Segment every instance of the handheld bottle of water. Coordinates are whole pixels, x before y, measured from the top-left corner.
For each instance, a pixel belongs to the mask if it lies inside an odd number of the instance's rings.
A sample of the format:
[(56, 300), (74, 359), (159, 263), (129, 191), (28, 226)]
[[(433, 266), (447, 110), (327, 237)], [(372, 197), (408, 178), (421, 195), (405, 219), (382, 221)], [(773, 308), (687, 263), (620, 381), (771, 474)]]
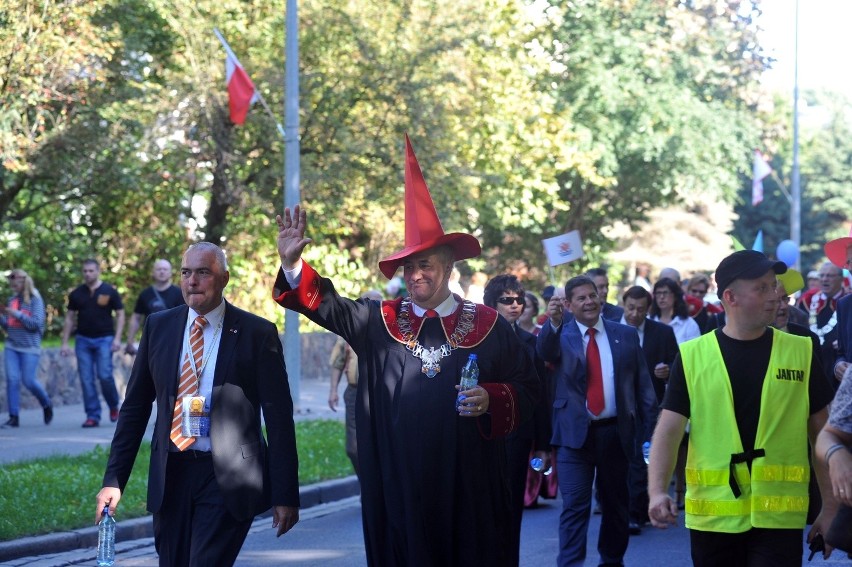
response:
[(538, 457), (535, 457), (530, 460), (530, 466), (534, 471), (543, 473), (546, 477), (552, 473), (552, 465), (545, 470), (544, 469), (544, 460)]
[(479, 371), (476, 354), (470, 354), (467, 362), (463, 368), (461, 374), (460, 386), (461, 386), (456, 402), (456, 410), (459, 410), (466, 397), (462, 392), (470, 389), (474, 387), (478, 384)]
[(110, 567), (114, 565), (115, 561), (115, 548), (116, 522), (113, 516), (109, 515), (109, 505), (105, 505), (102, 514), (102, 518), (98, 525), (98, 544), (97, 563), (98, 567)]
[(650, 449), (651, 445), (650, 441), (647, 441), (643, 443), (642, 448), (642, 452), (644, 460), (645, 464), (649, 464)]

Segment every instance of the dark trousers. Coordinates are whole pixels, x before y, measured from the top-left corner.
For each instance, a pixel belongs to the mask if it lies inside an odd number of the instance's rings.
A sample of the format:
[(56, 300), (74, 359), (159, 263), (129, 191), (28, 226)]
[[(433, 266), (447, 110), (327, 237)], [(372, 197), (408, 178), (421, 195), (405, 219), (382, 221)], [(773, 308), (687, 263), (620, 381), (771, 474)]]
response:
[(690, 530), (691, 556), (695, 567), (784, 567), (801, 566), (804, 552), (802, 541), (803, 529), (777, 529), (753, 528), (743, 533), (727, 533)]
[(520, 435), (516, 433), (508, 436), (505, 441), (510, 495), (509, 541), (507, 545), (507, 555), (516, 566), (519, 562), (521, 525), (524, 507), (524, 496), (529, 465), (530, 453), (532, 446), (532, 439), (525, 435)]
[(348, 383), (343, 395), (345, 407), (345, 420), (346, 426), (345, 449), (348, 456), (353, 466), (354, 472), (358, 475), (357, 437), (356, 434), (356, 408), (357, 386)]
[(563, 501), (563, 507), (560, 517), (558, 566), (583, 566), (586, 555), (587, 534), (590, 517), (593, 481), (599, 490), (599, 494), (602, 516), (597, 549), (604, 564), (621, 565), (628, 543), (628, 460), (618, 436), (617, 427), (614, 420), (602, 425), (592, 425), (582, 448), (577, 449), (561, 446), (557, 448), (557, 469), (559, 485)]
[(642, 448), (644, 433), (641, 428), (637, 427), (634, 442), (634, 454), (629, 457), (629, 491), (630, 495), (629, 506), (629, 521), (642, 525), (649, 522), (648, 511), (649, 501), (647, 485), (648, 479), (647, 465), (642, 454)]
[(233, 565), (238, 555), (253, 520), (238, 521), (227, 511), (214, 473), (212, 455), (189, 450), (182, 453), (170, 453), (168, 458), (163, 506), (153, 517), (155, 544), (159, 557), (159, 564), (164, 567), (189, 566), (193, 567), (222, 566)]

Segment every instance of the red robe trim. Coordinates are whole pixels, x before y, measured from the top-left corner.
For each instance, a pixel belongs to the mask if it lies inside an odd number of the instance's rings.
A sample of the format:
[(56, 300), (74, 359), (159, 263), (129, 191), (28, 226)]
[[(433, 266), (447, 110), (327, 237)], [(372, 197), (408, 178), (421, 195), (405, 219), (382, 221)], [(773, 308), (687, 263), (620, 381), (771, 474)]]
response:
[(478, 384), (488, 392), (489, 400), (488, 415), (490, 415), (490, 426), (486, 432), (481, 420), (477, 421), (481, 437), (488, 440), (498, 437), (503, 437), (515, 430), (519, 423), (519, 411), (516, 401), (516, 392), (511, 384), (491, 382)]
[[(516, 392), (513, 386), (509, 384), (493, 382), (485, 382), (478, 384), (488, 392), (489, 398), (488, 414), (478, 419), (478, 428), (483, 438), (488, 439), (506, 436), (517, 428), (520, 418)], [(273, 289), (273, 299), (283, 307), (292, 309), (303, 307), (311, 311), (317, 311), (320, 301), (320, 286), (321, 278), (309, 264), (303, 260), (300, 284), (295, 290), (284, 291)], [(499, 314), (495, 310), (480, 304), (475, 304), (476, 309), (473, 328), (458, 345), (459, 348), (473, 348), (482, 342), (495, 326)], [(393, 339), (404, 345), (406, 344), (398, 325), (398, 316), (401, 300), (400, 299), (382, 301), (382, 314), (386, 329)], [(451, 315), (440, 318), (445, 337), (449, 340), (457, 325), (462, 310), (460, 305)], [(414, 315), (413, 309), (409, 317), (415, 339), (419, 334), (423, 319)]]
[[(821, 288), (813, 288), (804, 293), (799, 300), (798, 304), (804, 309), (806, 313), (810, 313), (811, 302), (815, 294), (822, 294)], [(832, 312), (836, 310), (836, 304), (839, 299), (844, 296), (843, 289), (841, 289), (838, 296), (831, 299), (828, 306)], [(826, 306), (826, 299), (824, 295), (821, 295), (818, 301), (816, 313), (820, 313)]]
[(320, 277), (307, 262), (303, 261), (302, 266), (300, 285), (294, 290), (282, 291), (278, 289), (273, 289), (273, 299), (283, 307), (294, 310), (298, 307), (304, 307), (311, 311), (317, 311), (320, 301)]
[[(478, 345), (490, 333), (497, 321), (498, 313), (492, 309), (480, 304), (475, 304), (476, 308), (472, 330), (467, 334), (457, 346), (461, 348), (472, 348)], [(394, 300), (387, 300), (382, 302), (382, 313), (385, 326), (389, 334), (397, 341), (403, 345), (407, 344), (399, 328), (398, 316), (402, 299), (398, 298)], [(447, 342), (455, 330), (462, 311), (461, 305), (458, 305), (454, 312), (447, 316), (439, 319)], [(417, 339), (424, 319), (416, 316), (412, 310), (409, 316), (413, 338)]]

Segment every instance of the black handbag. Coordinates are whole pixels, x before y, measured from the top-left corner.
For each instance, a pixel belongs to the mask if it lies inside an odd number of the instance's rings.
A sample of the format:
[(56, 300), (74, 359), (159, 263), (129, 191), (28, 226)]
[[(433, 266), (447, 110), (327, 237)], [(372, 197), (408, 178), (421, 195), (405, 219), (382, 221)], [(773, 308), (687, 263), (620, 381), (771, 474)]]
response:
[(839, 510), (825, 536), (826, 543), (837, 549), (839, 549), (848, 553), (852, 552), (852, 507), (843, 505)]

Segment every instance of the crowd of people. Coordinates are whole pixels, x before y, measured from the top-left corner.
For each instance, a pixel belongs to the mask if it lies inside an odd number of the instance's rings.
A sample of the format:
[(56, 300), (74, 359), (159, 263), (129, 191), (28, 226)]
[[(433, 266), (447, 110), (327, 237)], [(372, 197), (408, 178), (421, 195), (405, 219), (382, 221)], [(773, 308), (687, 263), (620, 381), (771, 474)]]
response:
[[(603, 565), (623, 565), (630, 539), (648, 525), (666, 529), (683, 511), (695, 565), (802, 565), (804, 527), (814, 549), (852, 551), (852, 303), (847, 269), (852, 268), (852, 237), (826, 243), (827, 261), (812, 279), (756, 251), (744, 250), (725, 256), (712, 276), (700, 273), (684, 279), (676, 269), (664, 268), (653, 281), (647, 268), (611, 303), (608, 270), (598, 267), (542, 290), (540, 299), (514, 275), (477, 273), (465, 290), (454, 262), (479, 256), (481, 244), (470, 234), (444, 232), (410, 142), (405, 138), (405, 247), (378, 263), (389, 283), (387, 300), (374, 289), (357, 299), (346, 298), (301, 255), (310, 244), (307, 209), (297, 205), (276, 218), (278, 256), (272, 297), (282, 308), (294, 310), (341, 337), (330, 354), (329, 408), (338, 410), (340, 383), (345, 375), (346, 450), (360, 481), (365, 550), (370, 566), (518, 565), (523, 510), (561, 495), (558, 566), (584, 565), (591, 512), (602, 514), (597, 548)], [(73, 331), (88, 428), (98, 426), (102, 415), (97, 383), (116, 428), (95, 512), (116, 512), (154, 404), (157, 408), (148, 484), (148, 509), (154, 516), (155, 543), (162, 565), (233, 564), (255, 515), (272, 507), (274, 527), (280, 537), (299, 520), (298, 460), (288, 379), (276, 326), (225, 301), (229, 265), (221, 247), (203, 242), (188, 247), (180, 264), (180, 287), (172, 285), (172, 266), (163, 259), (154, 263), (152, 286), (140, 294), (123, 344), (123, 298), (101, 278), (97, 261), (82, 262), (83, 283), (69, 294), (61, 351), (67, 356)], [(18, 427), (18, 392), (21, 381), (40, 401), (49, 424), (52, 402), (34, 377), (44, 325), (44, 304), (27, 273), (15, 269), (9, 276), (13, 296), (0, 311), (0, 326), (7, 329), (6, 364), (10, 427)], [(112, 379), (112, 357), (122, 348), (136, 357), (122, 404)], [(477, 367), (476, 385), (460, 386), (460, 374)]]

